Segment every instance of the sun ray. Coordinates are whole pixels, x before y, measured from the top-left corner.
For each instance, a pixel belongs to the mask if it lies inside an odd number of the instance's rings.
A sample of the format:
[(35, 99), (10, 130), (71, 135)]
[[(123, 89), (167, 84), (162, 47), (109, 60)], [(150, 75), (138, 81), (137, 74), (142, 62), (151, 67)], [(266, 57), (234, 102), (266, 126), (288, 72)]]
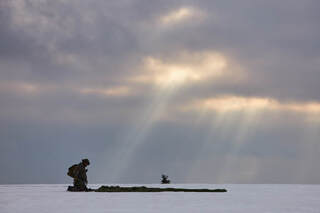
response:
[[(319, 138), (320, 122), (319, 116), (320, 106), (318, 102), (283, 103), (273, 99), (259, 98), (251, 98), (224, 96), (193, 103), (191, 109), (198, 109), (200, 117), (206, 117), (202, 114), (217, 114), (220, 116), (213, 116), (212, 121), (212, 128), (209, 132), (206, 139), (201, 144), (203, 150), (214, 150), (217, 137), (220, 142), (231, 143), (228, 153), (225, 157), (224, 163), (220, 165), (222, 167), (214, 169), (218, 173), (218, 182), (223, 183), (228, 180), (232, 170), (238, 165), (241, 154), (241, 149), (245, 146), (246, 142), (262, 120), (263, 113), (287, 112), (304, 115), (304, 124), (305, 122), (304, 136), (301, 142), (308, 144), (303, 151), (302, 156), (308, 156), (301, 160), (302, 164), (300, 169), (301, 171), (301, 180), (305, 181), (302, 174), (306, 174), (312, 170), (312, 163), (319, 149), (319, 144), (317, 138)], [(250, 181), (250, 179), (254, 179), (258, 173), (260, 162), (256, 159), (252, 158), (252, 162), (245, 168), (247, 172), (246, 181)], [(198, 158), (193, 166), (200, 165)], [(189, 176), (192, 176), (193, 168), (191, 168)], [(188, 110), (189, 106), (184, 106), (184, 110)]]
[[(237, 162), (237, 155), (245, 143), (250, 134), (250, 130), (254, 131), (254, 128), (260, 118), (261, 109), (258, 110), (253, 108), (246, 109), (248, 110), (235, 111), (219, 110), (214, 113), (206, 111), (207, 112), (203, 113), (212, 118), (211, 127), (206, 137), (203, 142), (198, 145), (201, 145), (199, 157), (195, 160), (193, 164), (191, 165), (188, 177), (192, 177), (197, 170), (198, 169), (194, 167), (201, 165), (201, 156), (204, 155), (200, 153), (208, 152), (208, 150), (212, 150), (216, 154), (215, 150), (219, 148), (219, 143), (224, 142), (230, 143), (229, 154), (224, 156), (219, 156), (225, 159), (223, 164), (221, 164), (219, 168), (214, 168), (215, 174), (217, 178), (218, 183), (223, 183), (229, 179), (228, 173), (234, 166)], [(247, 170), (247, 178), (253, 178), (257, 172), (258, 166), (257, 168), (258, 162), (257, 161), (251, 164), (250, 172)]]
[(134, 127), (125, 135), (123, 141), (118, 149), (117, 155), (115, 160), (117, 163), (117, 167), (111, 176), (112, 181), (115, 182), (123, 177), (124, 174), (137, 151), (138, 148), (144, 143), (146, 138), (150, 132), (154, 124), (162, 117), (165, 112), (167, 105), (177, 92), (176, 88), (171, 87), (164, 90), (156, 90), (155, 96), (151, 102), (144, 111), (144, 115), (142, 115), (140, 120), (136, 122)]
[[(234, 125), (236, 125), (235, 132), (230, 132), (230, 128), (229, 131), (230, 136), (229, 138), (231, 145), (229, 151), (229, 155), (226, 156), (226, 159), (224, 163), (221, 167), (220, 172), (218, 176), (218, 182), (221, 183), (229, 179), (230, 170), (232, 170), (232, 169), (238, 161), (239, 152), (244, 145), (245, 145), (250, 133), (249, 130), (254, 131), (255, 127), (255, 123), (257, 122), (258, 118), (258, 112), (256, 111), (247, 111), (245, 112), (241, 112), (239, 113), (239, 117), (237, 121)], [(248, 170), (250, 170), (250, 173), (251, 177), (246, 177), (249, 178), (254, 178), (255, 174), (257, 173), (256, 169), (259, 168), (256, 166), (258, 162), (254, 163), (252, 167), (248, 168), (247, 173), (248, 174)], [(228, 131), (228, 125), (224, 128)]]
[[(206, 51), (208, 52), (195, 52), (197, 53), (184, 52), (180, 53), (176, 60), (165, 60), (148, 56), (143, 59), (143, 67), (140, 73), (129, 79), (131, 83), (146, 84), (152, 84), (155, 89), (153, 93), (154, 97), (144, 111), (143, 116), (136, 122), (134, 127), (125, 135), (123, 141), (118, 149), (117, 156), (114, 160), (117, 161), (117, 167), (115, 172), (113, 172), (113, 181), (119, 180), (136, 154), (138, 148), (144, 144), (146, 138), (154, 125), (166, 111), (168, 105), (181, 88), (189, 84), (197, 83), (222, 77), (232, 73), (225, 70), (228, 64), (226, 59), (221, 53)], [(236, 76), (234, 72), (232, 76)]]
[[(209, 112), (210, 111), (204, 109), (199, 115), (200, 116), (196, 119), (195, 126), (201, 125), (201, 122), (205, 122), (205, 120), (209, 118), (207, 117), (212, 117), (212, 119), (210, 123), (209, 124), (211, 125), (207, 134), (203, 141), (199, 143), (199, 153), (198, 155), (192, 163), (189, 168), (188, 174), (186, 179), (192, 179), (193, 176), (198, 173), (197, 168), (202, 165), (202, 161), (201, 156), (204, 156), (204, 152), (208, 150), (214, 150), (217, 146), (215, 139), (220, 138), (221, 138), (221, 134), (220, 131), (222, 128), (226, 120), (226, 114), (225, 112), (215, 113), (213, 114)], [(219, 168), (215, 168), (215, 171), (219, 171)]]

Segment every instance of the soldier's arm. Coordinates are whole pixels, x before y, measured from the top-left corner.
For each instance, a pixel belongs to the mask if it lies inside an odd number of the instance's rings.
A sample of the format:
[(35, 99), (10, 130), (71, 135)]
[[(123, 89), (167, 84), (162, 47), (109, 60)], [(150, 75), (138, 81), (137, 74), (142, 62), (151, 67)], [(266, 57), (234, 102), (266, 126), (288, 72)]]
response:
[(87, 183), (87, 180), (86, 169), (81, 169), (79, 172), (79, 177), (78, 175), (79, 179), (80, 179), (85, 182)]
[(79, 178), (80, 174), (80, 169), (78, 167), (75, 172), (75, 179), (80, 179), (80, 176)]

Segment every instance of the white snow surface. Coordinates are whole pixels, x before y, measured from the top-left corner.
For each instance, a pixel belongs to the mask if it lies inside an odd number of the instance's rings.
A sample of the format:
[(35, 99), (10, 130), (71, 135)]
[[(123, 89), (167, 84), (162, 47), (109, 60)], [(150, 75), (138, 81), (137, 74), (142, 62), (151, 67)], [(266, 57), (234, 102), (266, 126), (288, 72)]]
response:
[[(253, 184), (248, 185), (236, 184), (217, 185), (211, 184), (172, 184), (168, 185), (146, 184), (143, 186), (153, 187), (204, 188), (225, 188), (229, 191), (225, 193), (170, 192), (148, 193), (128, 193), (68, 192), (66, 191), (67, 185), (58, 185), (53, 184), (49, 185), (0, 185), (0, 213), (61, 213), (86, 212), (90, 213), (105, 212), (180, 212), (209, 212), (266, 213), (287, 213), (307, 213), (309, 212), (320, 213), (320, 185), (285, 185)], [(106, 184), (90, 185), (91, 188), (97, 188), (101, 185), (108, 185)], [(142, 186), (134, 184), (122, 186)]]

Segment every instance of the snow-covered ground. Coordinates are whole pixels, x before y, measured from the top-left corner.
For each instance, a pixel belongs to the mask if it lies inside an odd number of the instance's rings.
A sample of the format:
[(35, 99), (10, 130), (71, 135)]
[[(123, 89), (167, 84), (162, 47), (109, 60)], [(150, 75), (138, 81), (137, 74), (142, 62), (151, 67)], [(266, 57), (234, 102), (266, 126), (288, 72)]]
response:
[[(160, 212), (164, 213), (171, 212), (190, 212), (194, 213), (211, 212), (224, 212), (269, 213), (284, 212), (293, 213), (320, 212), (320, 185), (246, 185), (228, 184), (224, 185), (202, 184), (171, 184), (170, 187), (197, 188), (226, 188), (229, 192), (223, 193), (164, 192), (156, 193), (117, 193), (75, 192), (66, 192), (66, 185), (0, 185), (0, 213), (35, 213), (94, 212)], [(158, 187), (161, 185), (144, 185), (151, 187)], [(97, 185), (91, 185), (92, 188), (97, 188)]]

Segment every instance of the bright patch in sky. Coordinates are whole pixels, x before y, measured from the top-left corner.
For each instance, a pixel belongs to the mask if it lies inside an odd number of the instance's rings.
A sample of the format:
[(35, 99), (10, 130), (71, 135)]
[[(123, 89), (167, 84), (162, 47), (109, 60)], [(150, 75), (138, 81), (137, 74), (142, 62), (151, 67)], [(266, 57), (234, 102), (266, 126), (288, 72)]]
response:
[(131, 94), (132, 92), (131, 88), (124, 86), (118, 86), (120, 87), (102, 88), (85, 88), (80, 91), (84, 94), (92, 94), (108, 96), (125, 96)]
[(213, 52), (201, 52), (197, 53), (183, 52), (177, 58), (173, 59), (165, 59), (153, 57), (146, 57), (144, 61), (144, 72), (132, 79), (138, 82), (149, 83), (153, 83), (158, 86), (164, 88), (181, 86), (187, 84), (209, 80), (213, 80), (216, 78), (229, 74), (226, 68), (228, 64), (226, 57), (219, 53)]
[(34, 93), (38, 91), (39, 89), (39, 87), (37, 85), (28, 83), (18, 83), (20, 84), (12, 85), (13, 89), (16, 89), (14, 90), (19, 91), (25, 93)]
[(181, 7), (181, 8), (169, 12), (161, 17), (160, 18), (160, 23), (166, 26), (167, 25), (169, 25), (179, 23), (189, 19), (197, 17), (201, 17), (203, 14), (202, 12), (194, 8), (190, 7)]
[(200, 100), (195, 101), (188, 106), (184, 106), (183, 109), (190, 109), (201, 110), (205, 109), (208, 110), (212, 110), (220, 112), (242, 111), (251, 110), (278, 110), (299, 112), (312, 113), (320, 113), (320, 102), (303, 102), (287, 103), (281, 102), (275, 99), (270, 98), (256, 97), (230, 96), (220, 96), (222, 97), (211, 98)]

